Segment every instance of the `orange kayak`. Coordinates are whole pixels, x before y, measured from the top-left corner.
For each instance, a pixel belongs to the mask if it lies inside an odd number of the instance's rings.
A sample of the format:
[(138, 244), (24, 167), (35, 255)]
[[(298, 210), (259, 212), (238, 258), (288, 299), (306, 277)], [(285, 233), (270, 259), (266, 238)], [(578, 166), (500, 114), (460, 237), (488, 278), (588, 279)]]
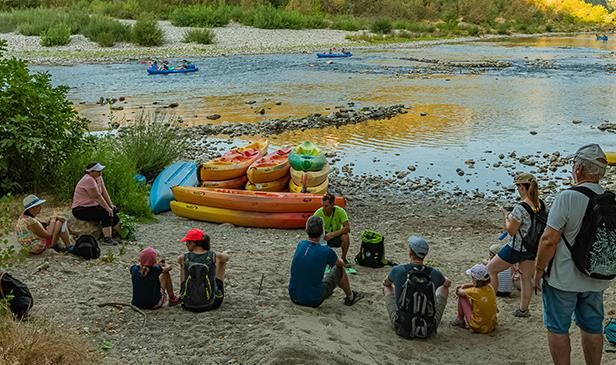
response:
[[(258, 212), (313, 212), (321, 207), (322, 195), (284, 192), (267, 192), (240, 190), (224, 189), (213, 189), (193, 187), (176, 186), (172, 188), (173, 193), (176, 201), (209, 206), (213, 207)], [(345, 208), (346, 200), (342, 197), (337, 197), (335, 204)]]
[(269, 155), (256, 160), (247, 170), (247, 175), (250, 182), (254, 184), (259, 183), (271, 182), (280, 179), (288, 174), (289, 168), (288, 156), (291, 150), (289, 147), (284, 149), (281, 149)]
[(290, 178), (289, 174), (279, 179), (274, 181), (258, 183), (254, 183), (248, 182), (245, 186), (245, 190), (255, 191), (278, 192), (288, 191), (288, 185)]
[(239, 177), (246, 174), (246, 171), (253, 162), (260, 158), (266, 153), (269, 142), (265, 140), (251, 143), (243, 147), (234, 149), (227, 152), (222, 156), (206, 162), (200, 165), (199, 170), (199, 178), (203, 181), (214, 181), (227, 180)]
[(215, 180), (211, 181), (209, 180), (201, 181), (200, 184), (201, 187), (212, 188), (239, 189), (243, 189), (247, 182), (248, 182), (248, 178), (245, 176), (241, 176), (233, 179), (216, 181)]

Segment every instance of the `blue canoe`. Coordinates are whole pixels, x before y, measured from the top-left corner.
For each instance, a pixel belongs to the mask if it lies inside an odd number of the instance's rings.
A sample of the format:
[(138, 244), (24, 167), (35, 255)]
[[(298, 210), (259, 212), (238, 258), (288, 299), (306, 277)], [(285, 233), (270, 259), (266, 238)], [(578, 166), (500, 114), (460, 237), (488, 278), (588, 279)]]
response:
[(197, 167), (196, 162), (179, 161), (168, 166), (156, 177), (150, 191), (150, 208), (153, 213), (158, 213), (170, 210), (170, 203), (174, 198), (171, 188), (175, 186), (198, 186)]
[(189, 67), (184, 69), (170, 69), (166, 70), (164, 69), (160, 69), (148, 68), (147, 70), (148, 74), (152, 75), (153, 74), (164, 74), (185, 73), (189, 73), (198, 71), (198, 67), (194, 66), (193, 67)]
[(596, 38), (596, 40), (602, 41), (606, 41), (608, 40), (608, 36), (606, 35), (597, 35)]
[(348, 52), (346, 53), (316, 53), (317, 57), (320, 58), (342, 58), (351, 57), (352, 55), (352, 53)]

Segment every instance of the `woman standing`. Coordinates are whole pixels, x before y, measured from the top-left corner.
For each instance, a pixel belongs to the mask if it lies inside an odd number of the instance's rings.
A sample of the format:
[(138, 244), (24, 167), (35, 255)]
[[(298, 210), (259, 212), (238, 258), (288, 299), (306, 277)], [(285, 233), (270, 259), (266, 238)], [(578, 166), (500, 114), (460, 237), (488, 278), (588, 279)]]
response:
[[(35, 195), (29, 195), (23, 199), (24, 211), (17, 221), (16, 228), (16, 234), (20, 244), (27, 249), (28, 253), (37, 255), (42, 253), (50, 247), (57, 251), (66, 251), (70, 243), (70, 238), (65, 218), (61, 217), (51, 217), (48, 222), (44, 223), (35, 217), (40, 214), (42, 208), (42, 204), (46, 202)], [(62, 238), (63, 244), (58, 244), (58, 238)]]
[(532, 276), (534, 272), (534, 261), (537, 253), (528, 251), (521, 241), (528, 233), (532, 223), (532, 217), (523, 205), (527, 205), (536, 214), (546, 207), (539, 197), (538, 185), (535, 177), (529, 173), (520, 173), (513, 178), (522, 202), (516, 204), (511, 212), (503, 210), (505, 227), (510, 238), (508, 242), (488, 264), (488, 269), (491, 279), (492, 288), (498, 288), (498, 274), (514, 265), (519, 263), (519, 270), (521, 277), (521, 294), (519, 307), (513, 314), (517, 317), (530, 317), (528, 308), (532, 293)]
[(104, 237), (102, 243), (108, 245), (116, 245), (119, 243), (112, 239), (112, 228), (116, 227), (119, 223), (119, 218), (115, 207), (112, 202), (106, 189), (102, 174), (104, 166), (96, 162), (91, 162), (86, 167), (85, 174), (78, 182), (75, 189), (72, 205), (72, 213), (75, 218), (86, 221), (93, 221), (100, 222), (102, 226), (102, 232)]

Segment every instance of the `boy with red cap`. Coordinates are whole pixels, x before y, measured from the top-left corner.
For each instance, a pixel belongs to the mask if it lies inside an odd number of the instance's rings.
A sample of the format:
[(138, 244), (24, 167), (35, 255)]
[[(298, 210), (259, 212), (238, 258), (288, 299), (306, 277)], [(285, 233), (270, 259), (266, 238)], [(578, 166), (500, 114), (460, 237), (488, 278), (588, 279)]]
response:
[(153, 247), (146, 247), (139, 253), (139, 264), (132, 265), (130, 269), (132, 282), (133, 292), (131, 303), (137, 307), (143, 309), (157, 309), (162, 307), (167, 304), (171, 306), (178, 304), (180, 300), (174, 293), (172, 282), (169, 272), (172, 266), (167, 265), (164, 260), (157, 264), (158, 253)]

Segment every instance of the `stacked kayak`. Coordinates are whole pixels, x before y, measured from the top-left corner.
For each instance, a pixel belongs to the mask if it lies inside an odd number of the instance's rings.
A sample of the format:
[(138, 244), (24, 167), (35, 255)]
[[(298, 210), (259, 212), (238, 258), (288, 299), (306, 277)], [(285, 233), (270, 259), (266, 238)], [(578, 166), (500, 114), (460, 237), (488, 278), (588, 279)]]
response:
[(179, 161), (167, 166), (155, 179), (150, 191), (150, 208), (154, 214), (170, 210), (170, 203), (173, 199), (173, 194), (171, 188), (175, 186), (197, 186), (198, 182), (197, 173), (197, 164), (194, 162)]
[(308, 141), (304, 141), (293, 149), (289, 155), (289, 159), (291, 178), (289, 182), (289, 191), (299, 193), (325, 194), (328, 189), (328, 180), (327, 176), (330, 170), (327, 160), (321, 150), (314, 144)]
[(199, 167), (198, 175), (202, 186), (207, 187), (232, 188), (242, 189), (246, 183), (246, 172), (251, 164), (267, 153), (267, 149), (269, 144), (267, 140), (263, 140), (250, 143), (244, 147), (232, 149), (220, 157), (203, 163)]
[[(215, 189), (177, 186), (173, 188), (173, 192), (175, 200), (171, 202), (171, 209), (177, 215), (187, 218), (218, 223), (229, 223), (240, 226), (263, 228), (279, 228), (288, 229), (303, 228), (307, 219), (321, 206), (321, 195), (309, 194), (299, 194), (284, 192), (267, 192), (227, 189)], [(335, 203), (343, 208), (346, 204), (344, 198), (338, 197)]]
[(288, 148), (277, 150), (277, 151), (267, 156), (261, 158), (252, 163), (247, 171), (247, 177), (248, 181), (245, 186), (246, 190), (257, 191), (261, 191), (278, 192), (287, 190), (290, 178), (289, 173), (289, 168), (288, 156), (292, 149)]
[(605, 152), (607, 159), (609, 165), (616, 165), (616, 152)]

